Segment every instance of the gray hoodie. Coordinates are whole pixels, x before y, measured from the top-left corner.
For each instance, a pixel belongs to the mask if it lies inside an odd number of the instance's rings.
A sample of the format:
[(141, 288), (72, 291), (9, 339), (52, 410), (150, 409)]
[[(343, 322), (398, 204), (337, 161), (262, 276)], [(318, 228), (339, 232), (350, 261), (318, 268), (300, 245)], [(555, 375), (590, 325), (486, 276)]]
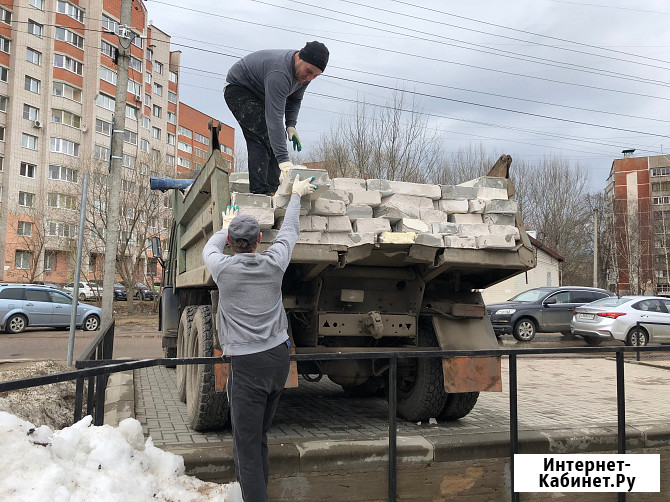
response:
[(285, 128), (282, 120), (285, 114), (285, 127), (296, 125), (302, 99), (308, 83), (299, 83), (294, 75), (294, 55), (299, 51), (293, 50), (262, 50), (250, 54), (238, 61), (230, 68), (226, 79), (229, 84), (237, 85), (247, 88), (265, 104), (265, 118), (272, 150), (279, 163), (289, 160), (286, 138)]
[(213, 235), (203, 249), (203, 259), (219, 290), (219, 298), (217, 320), (218, 336), (224, 355), (243, 355), (257, 353), (275, 347), (288, 339), (287, 329), (288, 325), (286, 314), (284, 309), (281, 288), (284, 274), (289, 264), (292, 252), (299, 236), (299, 223), (300, 195), (292, 194), (282, 226), (272, 245), (262, 253), (239, 253), (232, 256), (224, 255), (222, 251), (226, 243), (227, 230), (223, 229)]

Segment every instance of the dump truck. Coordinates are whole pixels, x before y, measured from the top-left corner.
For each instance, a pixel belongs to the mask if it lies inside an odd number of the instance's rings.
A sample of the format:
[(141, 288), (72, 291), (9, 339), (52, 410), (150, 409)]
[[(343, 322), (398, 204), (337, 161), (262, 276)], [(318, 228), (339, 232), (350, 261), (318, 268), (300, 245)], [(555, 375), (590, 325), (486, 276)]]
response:
[[(460, 185), (429, 185), (382, 180), (328, 177), (325, 171), (296, 168), (285, 178), (274, 197), (249, 194), (242, 173), (231, 173), (230, 162), (224, 159), (218, 147), (217, 128), (212, 126), (209, 159), (192, 183), (181, 180), (154, 180), (160, 189), (175, 187), (172, 194), (174, 222), (165, 252), (163, 286), (159, 312), (159, 328), (166, 357), (199, 357), (220, 356), (215, 323), (219, 292), (202, 259), (202, 250), (211, 235), (222, 228), (222, 212), (232, 202), (259, 219), (263, 235), (258, 253), (270, 247), (289, 199), (291, 179), (299, 174), (315, 176), (318, 199), (301, 201), (301, 234), (284, 277), (282, 290), (293, 354), (312, 354), (315, 360), (292, 362), (286, 387), (306, 384), (326, 376), (351, 396), (388, 395), (388, 359), (319, 360), (318, 355), (333, 353), (367, 354), (383, 352), (498, 348), (498, 344), (487, 315), (480, 290), (534, 267), (535, 257), (519, 216), (509, 175), (510, 156), (502, 156), (488, 175)], [(430, 419), (453, 420), (466, 416), (473, 408), (481, 391), (502, 391), (500, 357), (398, 358), (397, 369), (397, 414), (411, 422)], [(229, 413), (226, 393), (227, 363), (208, 365), (180, 365), (176, 367), (179, 396), (187, 405), (190, 428), (201, 431), (225, 427)]]

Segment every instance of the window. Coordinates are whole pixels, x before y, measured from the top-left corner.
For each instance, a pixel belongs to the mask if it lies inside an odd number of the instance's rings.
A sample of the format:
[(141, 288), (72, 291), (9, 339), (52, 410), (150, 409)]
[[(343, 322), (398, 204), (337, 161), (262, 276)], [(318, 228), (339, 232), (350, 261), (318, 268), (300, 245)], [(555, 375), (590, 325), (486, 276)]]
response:
[(27, 192), (19, 191), (18, 200), (18, 202), (19, 206), (28, 207), (33, 207), (35, 194)]
[(178, 165), (182, 167), (189, 168), (190, 168), (190, 160), (179, 156), (178, 159)]
[(154, 70), (159, 74), (163, 74), (163, 64), (157, 61), (155, 61), (154, 64)]
[(142, 64), (141, 60), (133, 56), (129, 56), (129, 68), (133, 69), (139, 72), (142, 72)]
[(99, 94), (96, 100), (96, 104), (101, 107), (114, 112), (115, 104), (115, 99), (104, 94)]
[(123, 156), (123, 166), (130, 169), (135, 169), (136, 159), (135, 157), (124, 153)]
[(82, 23), (84, 22), (84, 11), (75, 6), (74, 5), (61, 0), (57, 0), (57, 12), (60, 13), (65, 14)]
[(23, 108), (23, 118), (29, 120), (34, 121), (39, 120), (39, 109), (30, 105), (24, 103)]
[(135, 95), (136, 96), (141, 96), (141, 84), (137, 82), (132, 80), (128, 80), (127, 87), (128, 92)]
[(142, 139), (140, 142), (140, 151), (147, 153), (149, 152), (149, 144), (148, 140)]
[[(44, 270), (55, 270), (56, 266), (56, 261), (57, 251), (45, 251), (44, 264)], [(70, 300), (65, 296), (56, 292), (49, 292), (54, 303), (65, 303), (58, 301), (58, 297), (62, 297), (63, 299)]]
[(35, 50), (29, 47), (26, 50), (26, 60), (29, 62), (39, 66), (41, 65), (41, 59), (42, 55), (41, 52)]
[(32, 222), (20, 221), (18, 223), (17, 230), (17, 234), (18, 236), (27, 237), (31, 237), (32, 233)]
[(7, 96), (0, 95), (0, 112), (5, 112), (6, 114), (8, 100)]
[[(25, 148), (33, 150), (37, 150), (37, 137), (24, 133), (22, 133), (22, 146)], [(31, 176), (29, 177), (33, 177), (35, 176)]]
[(43, 10), (44, 10), (44, 0), (30, 0), (29, 3), (32, 6), (38, 9)]
[(160, 118), (162, 115), (162, 111), (161, 107), (157, 105), (153, 105), (153, 116)]
[(51, 121), (55, 123), (61, 123), (65, 125), (79, 129), (81, 124), (81, 117), (70, 112), (63, 110), (53, 109), (52, 114)]
[(151, 48), (147, 48), (146, 53), (146, 59), (149, 61), (153, 61), (153, 51)]
[(162, 96), (163, 94), (163, 86), (159, 84), (155, 83), (153, 85), (153, 93), (159, 96)]
[(109, 57), (110, 58), (114, 59), (116, 54), (116, 47), (113, 45), (102, 39), (101, 44), (101, 53)]
[(206, 159), (207, 157), (207, 151), (199, 148), (198, 147), (194, 147), (194, 151), (195, 155), (201, 158)]
[(194, 133), (194, 138), (195, 140), (208, 146), (209, 144), (209, 138), (206, 137), (198, 133)]
[(29, 19), (28, 22), (28, 33), (29, 33), (36, 36), (40, 38), (42, 38), (43, 34), (43, 25), (39, 24), (34, 21)]
[(137, 47), (139, 48), (143, 48), (143, 40), (141, 36), (141, 35), (131, 32), (132, 37), (131, 43)]
[(146, 129), (150, 129), (150, 121), (149, 117), (143, 116), (142, 117), (142, 127)]
[(156, 127), (152, 127), (152, 137), (155, 139), (159, 139), (160, 141), (161, 135), (161, 129), (160, 129)]
[(54, 54), (54, 67), (62, 68), (72, 72), (78, 75), (83, 75), (83, 65), (82, 63), (62, 54)]
[(652, 188), (652, 192), (663, 191), (665, 191), (670, 190), (670, 181), (666, 182), (657, 182), (651, 183)]
[(30, 178), (35, 178), (36, 169), (36, 165), (30, 164), (25, 162), (21, 162), (20, 167), (20, 176)]
[(148, 71), (146, 71), (145, 74), (145, 82), (149, 84), (153, 83), (152, 82), (152, 74)]
[(177, 123), (177, 117), (176, 113), (169, 111), (167, 113), (167, 122), (171, 124), (176, 125)]
[(108, 161), (110, 157), (110, 149), (107, 147), (99, 145), (96, 144), (94, 148), (94, 158), (104, 161)]
[(126, 108), (125, 110), (126, 114), (126, 118), (133, 119), (131, 120), (137, 121), (138, 111), (138, 109), (133, 107), (126, 104)]
[[(142, 175), (146, 175), (148, 172), (148, 168), (147, 164), (143, 163), (140, 164), (139, 173)], [(146, 187), (142, 187), (145, 188), (146, 190)], [(147, 144), (148, 146), (148, 143)]]
[(144, 104), (146, 106), (151, 107), (151, 95), (147, 93), (145, 93)]
[(59, 193), (48, 193), (47, 204), (49, 207), (76, 210), (77, 208), (76, 198), (71, 195)]
[(67, 155), (78, 157), (79, 155), (79, 144), (69, 140), (62, 138), (55, 137), (51, 137), (50, 146), (50, 151), (54, 153), (61, 153)]
[(76, 225), (70, 223), (49, 221), (46, 225), (46, 236), (53, 236), (70, 238), (74, 238), (77, 234), (77, 230)]
[(169, 154), (166, 154), (165, 160), (166, 164), (170, 166), (174, 166), (175, 160), (174, 156)]
[(133, 145), (137, 145), (137, 133), (134, 132), (126, 129), (124, 132), (124, 140), (125, 142)]
[(177, 83), (178, 81), (178, 74), (172, 70), (169, 70), (169, 80), (174, 83)]
[(227, 154), (232, 155), (233, 155), (233, 151), (232, 148), (229, 147), (224, 145), (221, 145), (221, 151)]
[(192, 131), (188, 129), (183, 127), (184, 126), (179, 126), (178, 129), (179, 134), (184, 136), (188, 138), (192, 138)]
[(48, 177), (52, 180), (57, 180), (70, 182), (77, 183), (78, 179), (78, 174), (77, 170), (68, 167), (57, 165), (49, 165), (49, 173)]
[(122, 180), (122, 188), (121, 186), (122, 191), (130, 193), (133, 193), (135, 188), (135, 183), (131, 181), (123, 179)]
[(0, 81), (4, 82), (8, 82), (8, 72), (9, 72), (8, 68), (4, 67), (5, 66), (0, 66)]
[(0, 22), (4, 23), (5, 24), (11, 25), (12, 17), (12, 12), (4, 8), (0, 7)]
[(103, 30), (109, 31), (114, 33), (118, 35), (119, 31), (118, 32), (119, 24), (119, 23), (111, 18), (103, 14), (102, 17), (102, 26)]
[(54, 96), (62, 97), (78, 102), (82, 103), (82, 91), (74, 87), (63, 82), (54, 82), (52, 91)]
[(652, 168), (651, 171), (651, 175), (652, 177), (661, 176), (670, 176), (670, 167), (660, 167), (656, 168)]
[[(17, 250), (15, 254), (15, 269), (29, 269), (32, 261), (32, 253), (28, 251), (21, 251)], [(21, 296), (23, 296), (23, 291), (21, 291)]]
[(27, 90), (31, 92), (39, 94), (40, 92), (40, 81), (31, 77), (26, 75), (25, 78), (25, 82), (24, 86), (25, 90)]
[(179, 149), (187, 153), (192, 153), (192, 146), (182, 141), (179, 141), (178, 146)]
[(174, 134), (168, 132), (167, 135), (167, 143), (174, 146), (175, 144), (175, 140), (176, 138)]
[(3, 36), (0, 36), (0, 51), (10, 54), (10, 51), (11, 43), (9, 39)]
[(100, 66), (99, 74), (101, 80), (108, 82), (116, 86), (117, 80), (117, 73), (110, 69), (104, 66)]
[[(0, 155), (0, 172), (3, 172), (4, 170), (4, 157), (1, 157)], [(0, 200), (1, 202), (1, 198)]]
[(111, 135), (111, 129), (112, 125), (111, 123), (98, 118), (96, 118), (96, 124), (95, 128), (96, 132), (109, 136)]
[(84, 41), (83, 37), (67, 29), (60, 27), (55, 27), (55, 40), (63, 41), (81, 49), (83, 49)]

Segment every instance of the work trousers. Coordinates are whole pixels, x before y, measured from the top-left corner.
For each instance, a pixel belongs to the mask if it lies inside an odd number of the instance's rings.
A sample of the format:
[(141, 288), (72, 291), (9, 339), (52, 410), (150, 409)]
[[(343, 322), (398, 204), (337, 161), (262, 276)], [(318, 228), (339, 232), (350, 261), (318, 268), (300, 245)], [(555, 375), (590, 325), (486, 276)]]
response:
[(227, 386), (233, 437), (233, 448), (236, 478), (240, 484), (244, 502), (266, 502), (269, 471), (269, 456), (267, 442), (267, 431), (271, 425), (279, 401), (280, 395), (288, 376), (290, 363), (288, 346), (285, 342), (276, 347), (259, 353), (240, 356), (232, 356)]
[(270, 195), (276, 192), (279, 182), (280, 171), (277, 160), (272, 150), (265, 118), (265, 103), (245, 87), (230, 84), (225, 87), (224, 98), (229, 108), (241, 127), (247, 146), (250, 193)]

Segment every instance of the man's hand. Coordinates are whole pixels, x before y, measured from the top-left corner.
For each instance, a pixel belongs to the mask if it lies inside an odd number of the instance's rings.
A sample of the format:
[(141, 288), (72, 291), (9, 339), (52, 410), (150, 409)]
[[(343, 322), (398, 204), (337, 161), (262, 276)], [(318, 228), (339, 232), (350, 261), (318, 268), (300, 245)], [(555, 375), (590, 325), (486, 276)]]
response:
[(292, 193), (298, 194), (301, 197), (305, 195), (309, 195), (313, 193), (318, 187), (318, 186), (310, 183), (314, 180), (314, 175), (309, 178), (301, 181), (299, 173), (297, 177), (293, 182), (292, 189)]
[(288, 140), (293, 142), (293, 149), (298, 151), (299, 153), (301, 150), (301, 144), (299, 136), (295, 127), (291, 126), (290, 126), (286, 128), (286, 129)]
[(280, 177), (283, 178), (287, 175), (288, 171), (294, 167), (293, 163), (289, 161), (284, 161), (286, 162), (279, 163), (280, 173)]
[(229, 205), (222, 213), (222, 229), (227, 229), (234, 218), (234, 217), (238, 215), (239, 211), (239, 206), (237, 205), (233, 206)]

